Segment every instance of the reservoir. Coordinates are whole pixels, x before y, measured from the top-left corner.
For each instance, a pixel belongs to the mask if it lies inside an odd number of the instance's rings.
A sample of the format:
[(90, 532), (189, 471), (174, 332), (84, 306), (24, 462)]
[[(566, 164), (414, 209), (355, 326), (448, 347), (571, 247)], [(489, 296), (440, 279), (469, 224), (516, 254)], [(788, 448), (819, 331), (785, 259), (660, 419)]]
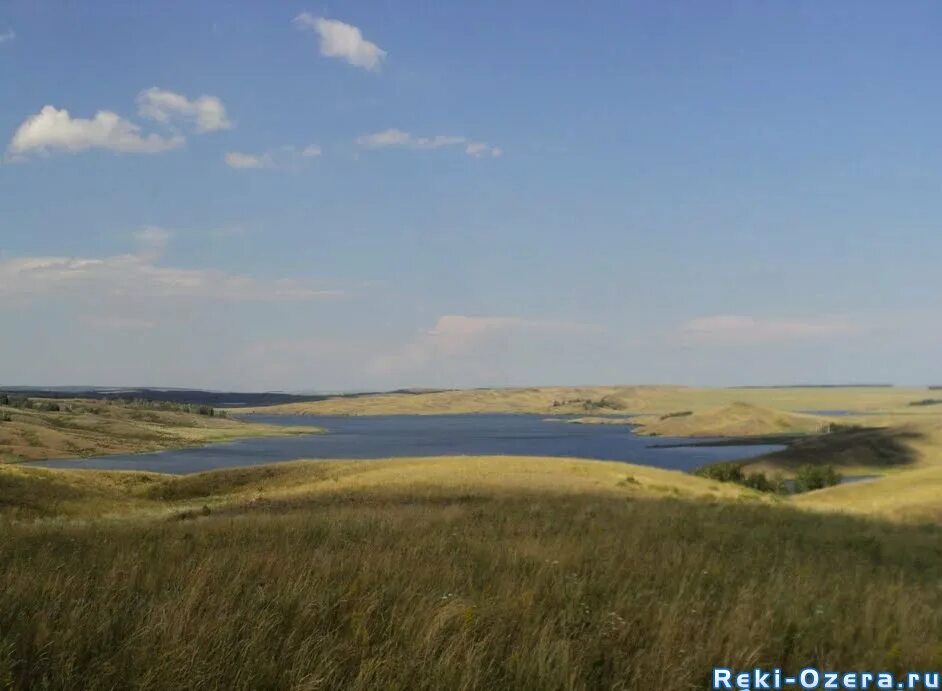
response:
[[(105, 456), (92, 458), (46, 460), (36, 464), (48, 467), (147, 471), (180, 474), (301, 459), (361, 459), (395, 457), (458, 455), (513, 455), (569, 457), (628, 462), (674, 470), (689, 471), (707, 463), (753, 457), (785, 448), (777, 445), (681, 446), (705, 440), (700, 438), (643, 437), (635, 435), (629, 425), (566, 424), (565, 418), (547, 420), (545, 416), (512, 414), (475, 414), (467, 415), (323, 416), (250, 415), (245, 420), (278, 425), (324, 427), (326, 434), (247, 439), (217, 444), (149, 453)], [(653, 444), (681, 444), (670, 448), (652, 448)]]

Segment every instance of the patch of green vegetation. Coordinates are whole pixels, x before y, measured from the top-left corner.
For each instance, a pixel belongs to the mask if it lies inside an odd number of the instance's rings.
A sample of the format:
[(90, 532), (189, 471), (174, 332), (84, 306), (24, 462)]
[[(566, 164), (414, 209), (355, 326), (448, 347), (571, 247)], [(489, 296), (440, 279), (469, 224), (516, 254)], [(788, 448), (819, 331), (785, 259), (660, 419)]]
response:
[(834, 467), (829, 465), (822, 465), (806, 464), (798, 469), (795, 476), (795, 492), (800, 493), (822, 489), (840, 484), (842, 479), (841, 474), (835, 471)]
[(683, 411), (680, 411), (668, 413), (660, 416), (660, 420), (664, 420), (672, 418), (683, 417), (693, 415), (693, 411), (687, 410)]
[(625, 403), (615, 396), (604, 396), (598, 399), (586, 398), (577, 398), (558, 400), (554, 400), (550, 406), (554, 408), (565, 407), (580, 407), (585, 410), (589, 411), (606, 409), (611, 410), (625, 410)]
[(722, 462), (701, 467), (696, 471), (696, 475), (719, 482), (734, 483), (762, 492), (781, 494), (798, 494), (822, 489), (840, 484), (843, 477), (830, 465), (805, 464), (797, 469), (792, 485), (778, 472), (769, 477), (764, 471), (755, 471), (749, 472), (744, 469), (745, 462)]
[(723, 462), (705, 466), (695, 471), (698, 476), (716, 481), (739, 484), (761, 492), (781, 494), (790, 494), (789, 486), (782, 477), (777, 475), (770, 478), (762, 471), (748, 472), (744, 471), (742, 462)]
[(226, 417), (225, 411), (217, 411), (212, 406), (196, 404), (179, 403), (168, 401), (158, 401), (140, 398), (135, 399), (114, 399), (116, 404), (128, 407), (164, 411), (174, 411), (194, 414), (211, 417), (219, 416)]
[(942, 405), (942, 399), (934, 398), (928, 398), (920, 400), (911, 402), (907, 405), (912, 406), (925, 406)]

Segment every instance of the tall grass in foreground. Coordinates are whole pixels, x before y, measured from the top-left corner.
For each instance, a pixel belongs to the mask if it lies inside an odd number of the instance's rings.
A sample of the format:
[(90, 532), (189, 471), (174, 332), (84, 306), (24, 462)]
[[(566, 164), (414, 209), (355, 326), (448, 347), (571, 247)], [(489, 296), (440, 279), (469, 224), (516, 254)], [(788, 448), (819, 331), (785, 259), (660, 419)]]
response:
[(942, 532), (934, 528), (896, 527), (766, 506), (595, 497), (485, 496), (419, 492), (406, 495), (363, 493), (278, 504), (261, 502), (227, 513), (177, 521), (48, 525), (0, 525), (0, 685), (16, 688), (441, 689), (704, 689), (712, 664), (901, 668), (940, 667), (942, 658)]

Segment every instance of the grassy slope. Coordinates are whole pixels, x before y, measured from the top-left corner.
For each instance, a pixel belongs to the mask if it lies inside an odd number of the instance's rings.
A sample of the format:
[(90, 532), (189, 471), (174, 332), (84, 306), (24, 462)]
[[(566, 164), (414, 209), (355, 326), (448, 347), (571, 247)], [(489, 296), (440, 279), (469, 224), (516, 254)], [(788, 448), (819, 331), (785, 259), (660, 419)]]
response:
[(635, 421), (640, 426), (634, 431), (642, 435), (673, 436), (685, 437), (690, 436), (733, 437), (782, 434), (811, 433), (821, 432), (827, 428), (832, 419), (820, 416), (776, 410), (741, 402), (734, 403), (678, 416), (645, 416)]
[[(885, 440), (881, 443), (870, 440), (855, 452), (851, 448), (841, 451), (849, 461), (859, 464), (869, 458), (896, 460), (882, 477), (870, 481), (836, 487), (792, 498), (796, 505), (806, 508), (861, 514), (911, 522), (942, 522), (942, 504), (938, 501), (942, 490), (942, 417), (926, 417), (902, 427), (893, 429), (889, 444)], [(871, 464), (858, 469), (866, 472), (881, 471), (876, 459)]]
[(912, 410), (904, 407), (910, 402), (928, 397), (930, 393), (925, 389), (883, 388), (812, 388), (716, 389), (658, 386), (604, 387), (546, 387), (542, 388), (465, 390), (414, 394), (385, 394), (264, 407), (249, 410), (254, 412), (296, 414), (351, 415), (471, 413), (480, 412), (508, 412), (546, 414), (580, 414), (589, 410), (580, 402), (554, 407), (554, 402), (587, 399), (597, 401), (607, 397), (619, 406), (601, 411), (609, 413), (624, 412), (664, 414), (682, 410), (699, 411), (736, 402), (741, 402), (789, 411), (818, 410)]
[(839, 486), (795, 497), (790, 500), (797, 506), (804, 508), (872, 516), (898, 521), (942, 523), (942, 505), (938, 499), (942, 494), (942, 467), (926, 467), (887, 475), (874, 480)]
[[(507, 389), (479, 389), (444, 391), (425, 393), (398, 393), (328, 399), (329, 400), (288, 404), (248, 409), (252, 412), (279, 414), (371, 415), (397, 414), (521, 413), (558, 413), (585, 412), (583, 400), (598, 400), (610, 395), (628, 399), (656, 399), (668, 391), (668, 387), (611, 387), (554, 387)], [(554, 402), (566, 403), (570, 404), (554, 406)]]
[[(703, 689), (712, 664), (852, 667), (935, 668), (942, 664), (942, 532), (796, 511), (773, 503), (734, 501), (751, 493), (666, 471), (606, 463), (549, 459), (479, 458), (287, 464), (175, 478), (97, 475), (117, 495), (146, 506), (210, 506), (182, 521), (148, 516), (111, 521), (4, 524), (0, 552), (0, 686), (15, 688), (350, 688), (619, 688)], [(79, 476), (75, 471), (48, 471), (66, 483)]]
[(252, 424), (237, 420), (199, 415), (187, 412), (141, 408), (110, 402), (83, 400), (66, 400), (57, 402), (68, 410), (49, 412), (0, 406), (0, 416), (7, 413), (12, 420), (0, 422), (0, 460), (28, 460), (150, 451), (173, 447), (188, 446), (252, 436), (272, 436), (317, 431), (312, 428), (304, 429)]
[(675, 472), (621, 463), (538, 457), (475, 456), (471, 457), (432, 457), (358, 461), (299, 461), (206, 472), (187, 476), (170, 476), (151, 473), (59, 470), (19, 465), (0, 465), (0, 518), (88, 518), (109, 515), (170, 514), (210, 505), (215, 509), (241, 505), (247, 502), (280, 502), (327, 495), (351, 497), (380, 489), (388, 493), (456, 494), (478, 492), (494, 495), (517, 492), (534, 492), (556, 495), (588, 493), (621, 497), (663, 495), (710, 499), (763, 498), (747, 490)]

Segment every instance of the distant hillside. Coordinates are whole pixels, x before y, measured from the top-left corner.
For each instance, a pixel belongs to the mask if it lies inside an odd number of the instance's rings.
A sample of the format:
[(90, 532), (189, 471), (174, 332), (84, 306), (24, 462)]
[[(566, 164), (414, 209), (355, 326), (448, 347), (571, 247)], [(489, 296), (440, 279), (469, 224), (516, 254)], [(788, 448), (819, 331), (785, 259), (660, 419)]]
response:
[(740, 402), (734, 403), (697, 412), (679, 411), (675, 413), (658, 416), (643, 416), (632, 421), (640, 426), (635, 430), (638, 434), (655, 436), (704, 437), (731, 437), (799, 433), (812, 433), (825, 430), (830, 423), (829, 419), (821, 416), (783, 411)]
[[(7, 387), (0, 386), (0, 394), (10, 394), (49, 399), (61, 399), (78, 398), (115, 401), (140, 399), (141, 400), (227, 407), (255, 406), (324, 400), (336, 396), (336, 394), (296, 394), (280, 392), (230, 392), (195, 389), (135, 387), (22, 387), (15, 386)], [(351, 396), (366, 394), (341, 394)]]

